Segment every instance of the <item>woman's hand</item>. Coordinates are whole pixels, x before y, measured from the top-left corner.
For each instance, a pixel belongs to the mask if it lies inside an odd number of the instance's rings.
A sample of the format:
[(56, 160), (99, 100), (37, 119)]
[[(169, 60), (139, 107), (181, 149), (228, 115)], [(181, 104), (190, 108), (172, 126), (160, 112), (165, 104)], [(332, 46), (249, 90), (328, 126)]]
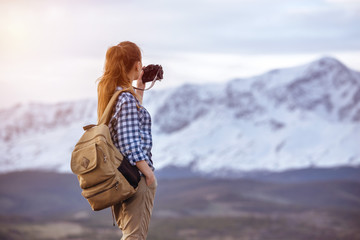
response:
[(154, 182), (155, 180), (155, 176), (153, 172), (149, 166), (144, 159), (140, 161), (136, 162), (136, 165), (139, 170), (145, 175), (146, 181), (147, 186), (151, 186)]
[(146, 182), (147, 186), (151, 186), (155, 181), (155, 177), (154, 173), (150, 174), (152, 175), (146, 176)]

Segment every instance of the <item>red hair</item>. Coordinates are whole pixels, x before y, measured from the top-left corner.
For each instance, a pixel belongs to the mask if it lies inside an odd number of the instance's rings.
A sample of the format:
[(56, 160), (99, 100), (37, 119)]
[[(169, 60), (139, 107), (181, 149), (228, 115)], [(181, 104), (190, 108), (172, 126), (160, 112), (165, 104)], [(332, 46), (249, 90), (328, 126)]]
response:
[(97, 110), (98, 122), (100, 119), (117, 86), (124, 88), (122, 89), (128, 88), (131, 93), (137, 98), (139, 99), (137, 95), (134, 91), (132, 85), (132, 79), (128, 79), (128, 74), (131, 70), (136, 62), (141, 60), (141, 52), (139, 47), (135, 43), (128, 41), (124, 41), (115, 46), (109, 47), (106, 53), (106, 58), (104, 68), (104, 74), (97, 80), (99, 81), (97, 89), (98, 97), (98, 106)]

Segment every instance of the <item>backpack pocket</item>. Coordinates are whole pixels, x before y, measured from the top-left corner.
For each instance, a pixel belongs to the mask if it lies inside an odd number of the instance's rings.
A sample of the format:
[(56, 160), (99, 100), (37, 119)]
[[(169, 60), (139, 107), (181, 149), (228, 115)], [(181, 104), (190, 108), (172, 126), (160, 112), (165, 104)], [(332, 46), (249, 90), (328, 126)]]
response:
[(113, 162), (110, 159), (110, 154), (104, 151), (105, 147), (103, 145), (107, 143), (104, 143), (100, 141), (86, 146), (72, 153), (72, 157), (71, 166), (73, 172), (78, 175), (79, 182), (82, 189), (85, 189), (93, 186), (112, 178), (115, 174)]
[(124, 176), (119, 173), (112, 178), (105, 181), (95, 186), (90, 189), (84, 189), (81, 194), (86, 198), (94, 211), (98, 211), (125, 200), (130, 197), (135, 193), (137, 189), (134, 189), (127, 181)]

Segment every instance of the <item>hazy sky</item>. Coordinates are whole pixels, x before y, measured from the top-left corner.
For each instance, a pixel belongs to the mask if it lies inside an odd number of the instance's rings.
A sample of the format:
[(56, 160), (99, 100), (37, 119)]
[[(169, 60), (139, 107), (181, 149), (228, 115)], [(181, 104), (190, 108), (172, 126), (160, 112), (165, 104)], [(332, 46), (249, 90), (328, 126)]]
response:
[(53, 1), (49, 0), (39, 1), (0, 1), (0, 66), (0, 108), (11, 106), (18, 102), (36, 101), (45, 102), (65, 101), (89, 97), (96, 97), (96, 79), (102, 75), (105, 54), (108, 47), (125, 40), (135, 41), (143, 51), (143, 64), (155, 63), (163, 65), (165, 78), (161, 83), (157, 83), (156, 88), (164, 88), (189, 83), (224, 82), (236, 77), (245, 77), (260, 74), (270, 69), (292, 66), (309, 62), (325, 55), (335, 57), (353, 69), (360, 70), (360, 0), (226, 0), (212, 1), (178, 0), (164, 1), (159, 0), (89, 1)]

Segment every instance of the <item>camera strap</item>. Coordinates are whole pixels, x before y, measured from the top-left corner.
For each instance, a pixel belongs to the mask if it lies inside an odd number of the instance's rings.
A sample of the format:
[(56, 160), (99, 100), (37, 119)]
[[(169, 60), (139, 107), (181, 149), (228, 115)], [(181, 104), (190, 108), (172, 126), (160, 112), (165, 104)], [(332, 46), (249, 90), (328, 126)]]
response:
[(161, 81), (163, 79), (157, 79), (157, 75), (158, 75), (160, 69), (159, 68), (155, 75), (154, 79), (153, 79), (151, 84), (150, 87), (149, 87), (145, 89), (141, 89), (136, 87), (132, 87), (135, 89), (145, 91), (151, 89), (154, 85), (157, 80)]

